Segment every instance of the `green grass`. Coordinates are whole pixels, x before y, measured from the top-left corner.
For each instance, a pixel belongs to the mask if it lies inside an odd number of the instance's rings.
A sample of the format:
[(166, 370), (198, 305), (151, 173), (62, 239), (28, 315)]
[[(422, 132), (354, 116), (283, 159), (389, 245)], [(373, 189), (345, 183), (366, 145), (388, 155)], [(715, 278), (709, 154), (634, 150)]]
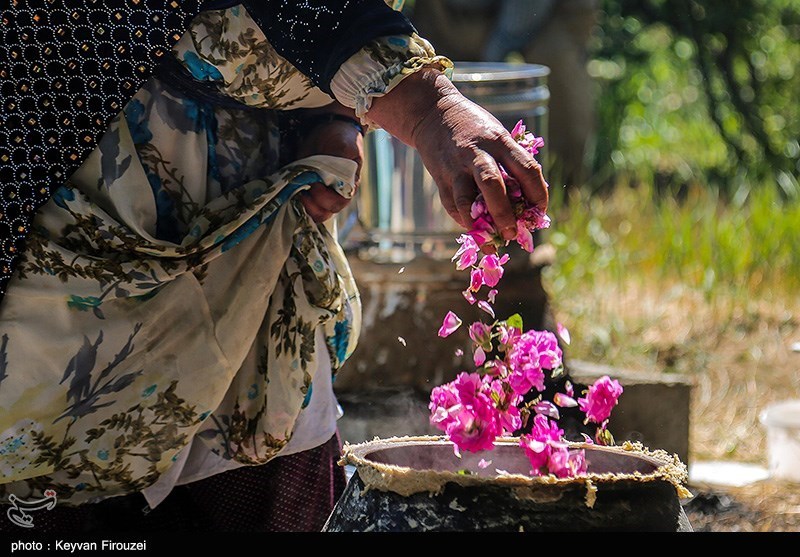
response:
[(796, 296), (800, 290), (800, 200), (782, 197), (778, 187), (769, 185), (740, 191), (728, 201), (710, 187), (691, 187), (683, 195), (657, 194), (647, 185), (629, 186), (621, 183), (608, 195), (589, 194), (579, 189), (554, 193), (549, 212), (554, 220), (545, 237), (560, 251), (556, 263), (547, 272), (555, 296), (576, 295), (587, 281), (621, 282), (630, 281), (669, 284), (677, 283), (702, 292), (710, 300), (719, 293), (747, 296)]
[[(572, 332), (570, 351), (575, 358), (612, 361), (623, 366), (655, 365), (668, 371), (674, 358), (664, 354), (677, 350), (683, 357), (676, 370), (701, 367), (711, 347), (702, 336), (725, 335), (731, 328), (739, 326), (742, 314), (753, 313), (754, 304), (765, 303), (790, 310), (800, 302), (800, 200), (783, 198), (777, 185), (741, 191), (729, 200), (707, 187), (691, 187), (680, 197), (655, 193), (650, 186), (620, 184), (608, 195), (590, 194), (580, 189), (553, 191), (549, 212), (553, 223), (543, 238), (558, 250), (554, 264), (544, 270), (545, 285), (557, 309), (557, 316)], [(667, 327), (685, 327), (685, 337)]]

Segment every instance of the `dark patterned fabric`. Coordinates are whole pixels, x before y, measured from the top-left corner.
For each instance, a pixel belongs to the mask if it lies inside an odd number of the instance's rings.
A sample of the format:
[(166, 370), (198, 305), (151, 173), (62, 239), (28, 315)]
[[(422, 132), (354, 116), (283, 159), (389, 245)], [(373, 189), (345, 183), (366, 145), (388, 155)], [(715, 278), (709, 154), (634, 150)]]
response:
[(0, 213), (0, 296), (4, 294), (34, 214), (49, 199), (51, 192), (76, 170), (93, 149), (110, 121), (148, 78), (154, 66), (180, 37), (200, 6), (201, 1), (87, 0), (13, 0), (5, 3), (0, 16), (0, 96), (3, 116), (0, 120)]
[(317, 87), (330, 94), (330, 83), (339, 66), (370, 40), (383, 36), (409, 34), (416, 31), (407, 18), (387, 5), (383, 0), (341, 0), (334, 2), (327, 0), (283, 0), (268, 2), (261, 0), (244, 0), (243, 4), (261, 28), (277, 52), (290, 61), (314, 82)]
[(34, 528), (21, 528), (6, 518), (7, 505), (0, 505), (0, 533), (101, 533), (128, 532), (137, 534), (187, 532), (320, 532), (346, 486), (346, 472), (337, 462), (341, 454), (340, 438), (336, 434), (329, 442), (315, 449), (275, 459), (264, 465), (239, 468), (189, 484), (176, 487), (164, 501), (154, 509), (150, 510), (143, 495), (134, 494), (76, 507), (56, 506), (51, 510), (30, 511)]
[[(226, 1), (168, 0), (3, 0), (0, 11), (0, 185), (0, 303), (24, 245), (34, 214), (93, 151), (109, 123), (146, 80), (183, 33), (192, 17), (202, 8), (220, 8), (232, 4)], [(404, 16), (388, 7), (383, 0), (255, 0), (243, 3), (251, 10), (275, 49), (306, 74), (322, 89), (329, 92), (329, 81), (341, 63), (374, 37), (412, 31), (413, 27)]]

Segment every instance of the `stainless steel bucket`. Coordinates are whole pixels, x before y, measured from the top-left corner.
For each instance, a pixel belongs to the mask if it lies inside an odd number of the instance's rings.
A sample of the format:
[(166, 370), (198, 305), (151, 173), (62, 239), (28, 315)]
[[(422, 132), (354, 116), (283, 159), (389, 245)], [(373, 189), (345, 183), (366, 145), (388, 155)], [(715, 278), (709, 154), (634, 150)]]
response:
[[(347, 235), (357, 220), (362, 232), (358, 251), (362, 258), (378, 262), (404, 262), (421, 255), (437, 259), (450, 259), (457, 235), (463, 232), (446, 212), (440, 201), (436, 184), (423, 165), (417, 152), (382, 130), (372, 130), (365, 137), (365, 159), (360, 188), (354, 208), (355, 214), (345, 215), (341, 236), (348, 248)], [(531, 64), (456, 62), (452, 81), (465, 96), (488, 110), (510, 130), (522, 118), (533, 133), (546, 139), (549, 90), (545, 81), (550, 71), (546, 66)], [(538, 157), (545, 163), (543, 150)]]

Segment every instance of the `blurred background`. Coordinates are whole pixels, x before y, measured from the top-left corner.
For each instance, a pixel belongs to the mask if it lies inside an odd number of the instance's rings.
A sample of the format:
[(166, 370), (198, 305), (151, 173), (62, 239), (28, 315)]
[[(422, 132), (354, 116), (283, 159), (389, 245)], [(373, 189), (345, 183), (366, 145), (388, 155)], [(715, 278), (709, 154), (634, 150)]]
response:
[[(641, 403), (664, 413), (686, 411), (677, 424), (660, 425), (687, 438), (678, 451), (689, 464), (712, 462), (751, 465), (756, 474), (773, 466), (764, 409), (776, 402), (800, 397), (800, 0), (406, 0), (404, 10), (438, 52), (458, 62), (536, 65), (548, 70), (542, 78), (549, 91), (545, 118), (528, 121), (547, 140), (542, 162), (551, 188), (551, 227), (538, 239), (539, 260), (528, 261), (516, 288), (512, 277), (506, 291), (520, 291), (503, 312), (527, 311), (525, 328), (564, 324), (571, 332), (571, 344), (563, 347), (568, 360), (582, 362), (652, 384), (691, 387), (675, 393), (645, 391)], [(415, 258), (356, 269), (366, 302), (367, 324), (384, 324), (381, 339), (367, 337), (368, 348), (358, 348), (350, 381), (416, 385), (423, 395), (458, 371), (461, 359), (437, 355), (435, 331), (447, 306), (457, 307), (463, 277), (450, 277), (434, 263)], [(746, 480), (742, 473), (731, 482), (747, 490), (748, 513), (767, 508), (766, 516), (751, 514), (746, 522), (731, 517), (730, 529), (797, 529), (800, 525), (800, 488)], [(418, 314), (410, 323), (391, 320), (398, 307), (405, 316)], [(645, 434), (639, 437), (657, 444), (676, 440)], [(407, 379), (408, 367), (422, 369), (415, 379)], [(724, 506), (718, 493), (710, 505)], [(415, 332), (429, 339), (411, 342)], [(800, 445), (799, 416), (794, 436)], [(729, 497), (727, 511), (738, 504)]]

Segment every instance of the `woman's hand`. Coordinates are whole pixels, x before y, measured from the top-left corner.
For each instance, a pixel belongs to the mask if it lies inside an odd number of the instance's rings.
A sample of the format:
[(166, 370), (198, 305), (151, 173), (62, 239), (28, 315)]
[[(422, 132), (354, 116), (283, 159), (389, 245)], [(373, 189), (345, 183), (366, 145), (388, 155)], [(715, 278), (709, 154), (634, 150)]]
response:
[[(352, 123), (341, 120), (331, 120), (317, 123), (306, 131), (302, 131), (303, 136), (296, 154), (298, 159), (319, 154), (336, 156), (354, 160), (357, 165), (355, 186), (358, 186), (363, 160), (363, 137), (361, 131)], [(317, 223), (324, 222), (347, 207), (351, 201), (330, 188), (321, 183), (313, 183), (311, 187), (300, 194), (300, 199), (308, 214)], [(356, 120), (354, 112), (338, 103), (323, 108), (307, 112), (308, 116), (326, 113), (336, 113), (351, 117)]]
[(516, 220), (498, 165), (502, 165), (508, 174), (517, 179), (527, 200), (546, 212), (548, 201), (548, 187), (538, 162), (514, 140), (509, 131), (489, 112), (463, 96), (439, 70), (425, 69), (408, 76), (384, 97), (375, 98), (367, 116), (395, 137), (417, 150), (423, 163), (437, 184), (442, 203), (450, 216), (467, 230), (474, 224), (470, 212), (471, 206), (479, 192), (483, 194), (489, 211), (498, 229), (506, 240), (513, 240), (517, 234)]

